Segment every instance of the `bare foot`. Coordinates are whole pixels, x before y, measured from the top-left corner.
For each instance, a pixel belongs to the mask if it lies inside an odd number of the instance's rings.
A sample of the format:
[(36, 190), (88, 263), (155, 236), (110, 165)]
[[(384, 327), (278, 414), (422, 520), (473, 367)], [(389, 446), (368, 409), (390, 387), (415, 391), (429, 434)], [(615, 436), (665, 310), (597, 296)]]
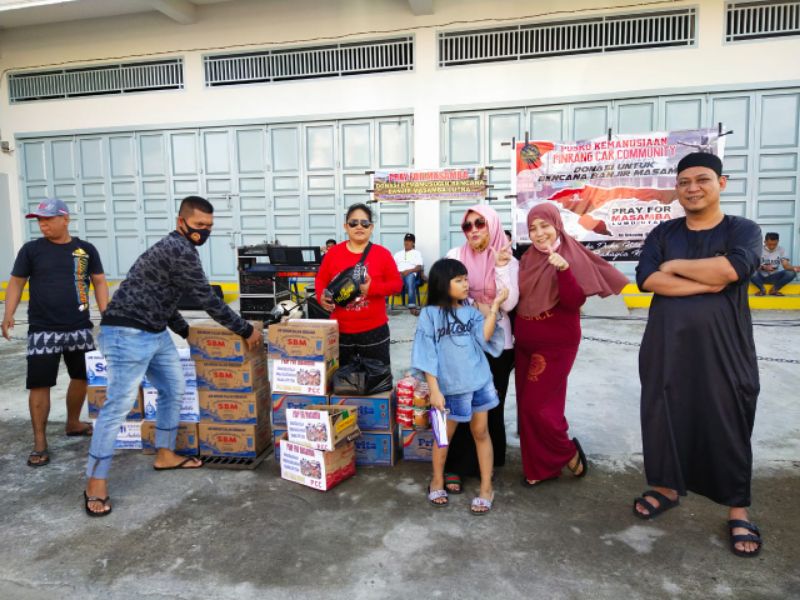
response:
[[(429, 486), (429, 493), (439, 490), (445, 490), (444, 477), (440, 476), (434, 475), (431, 480)], [(449, 501), (447, 496), (443, 496), (430, 501), (438, 505), (446, 505)]]
[(580, 476), (584, 470), (584, 466), (580, 459), (580, 454), (576, 451), (574, 456), (567, 465), (568, 469), (572, 472), (572, 474), (576, 477)]
[[(187, 457), (181, 456), (170, 450), (165, 448), (159, 448), (154, 461), (153, 466), (160, 469), (175, 467), (187, 460)], [(203, 464), (201, 460), (195, 457), (191, 457), (191, 460), (184, 465), (183, 468), (189, 469), (202, 467)]]
[(73, 423), (69, 422), (66, 424), (65, 431), (66, 435), (71, 436), (85, 436), (90, 437), (94, 431), (91, 423), (83, 422), (78, 420)]
[[(667, 497), (669, 500), (674, 501), (679, 497), (676, 491), (665, 487), (654, 487), (653, 490), (658, 492)], [(648, 495), (645, 500), (646, 503), (652, 506), (654, 510), (660, 507), (660, 502), (656, 499)], [(643, 516), (649, 516), (651, 511), (649, 511), (637, 503), (635, 506), (636, 511)]]

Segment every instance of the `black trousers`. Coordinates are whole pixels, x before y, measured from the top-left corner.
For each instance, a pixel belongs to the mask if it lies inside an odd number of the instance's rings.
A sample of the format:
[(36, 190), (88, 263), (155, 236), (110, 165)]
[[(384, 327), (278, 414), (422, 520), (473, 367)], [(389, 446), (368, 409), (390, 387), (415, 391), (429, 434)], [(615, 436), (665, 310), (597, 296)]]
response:
[[(500, 404), (488, 412), (488, 428), (494, 451), (494, 466), (499, 467), (505, 465), (506, 451), (506, 435), (504, 419), (504, 406), (511, 372), (514, 366), (514, 349), (507, 349), (497, 358), (487, 355), (493, 378), (494, 384), (500, 400)], [(479, 476), (480, 472), (475, 445), (468, 423), (460, 423), (450, 443), (447, 460), (445, 467), (445, 472), (457, 474), (462, 477), (473, 476)]]
[(373, 358), (390, 367), (390, 333), (388, 323), (372, 330), (355, 334), (340, 333), (340, 343), (339, 347), (340, 359), (340, 367), (347, 365), (358, 355), (364, 358)]

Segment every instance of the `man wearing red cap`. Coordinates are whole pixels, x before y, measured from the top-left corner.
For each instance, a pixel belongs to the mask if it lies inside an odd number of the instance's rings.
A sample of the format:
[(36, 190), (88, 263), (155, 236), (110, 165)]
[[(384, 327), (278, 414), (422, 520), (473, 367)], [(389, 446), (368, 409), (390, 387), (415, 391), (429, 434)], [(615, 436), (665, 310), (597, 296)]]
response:
[(679, 497), (692, 491), (728, 508), (730, 548), (739, 557), (755, 557), (760, 551), (762, 542), (758, 528), (748, 520), (752, 466), (751, 437), (759, 388), (759, 379), (747, 290), (751, 276), (759, 266), (761, 245), (759, 226), (747, 219), (722, 213), (719, 196), (726, 186), (721, 159), (711, 154), (698, 152), (687, 155), (678, 162), (676, 191), (687, 216), (661, 223), (647, 237), (636, 272), (639, 288), (654, 293), (640, 352), (641, 418), (645, 472), (650, 489), (634, 501), (633, 511), (638, 518), (651, 519), (679, 504)]
[(10, 341), (16, 312), (26, 281), (30, 286), (30, 299), (28, 309), (27, 387), (29, 391), (29, 405), (34, 435), (34, 448), (26, 463), (33, 468), (47, 465), (50, 460), (45, 432), (50, 408), (50, 388), (56, 384), (60, 361), (63, 356), (70, 378), (66, 401), (67, 407), (66, 435), (71, 436), (92, 436), (92, 426), (79, 420), (86, 393), (85, 353), (95, 349), (89, 307), (89, 285), (91, 281), (100, 313), (104, 311), (108, 302), (109, 293), (99, 254), (93, 245), (69, 234), (69, 209), (62, 200), (54, 198), (42, 202), (26, 218), (36, 218), (43, 237), (26, 243), (20, 250), (15, 260), (6, 294), (5, 312), (2, 323), (2, 335)]

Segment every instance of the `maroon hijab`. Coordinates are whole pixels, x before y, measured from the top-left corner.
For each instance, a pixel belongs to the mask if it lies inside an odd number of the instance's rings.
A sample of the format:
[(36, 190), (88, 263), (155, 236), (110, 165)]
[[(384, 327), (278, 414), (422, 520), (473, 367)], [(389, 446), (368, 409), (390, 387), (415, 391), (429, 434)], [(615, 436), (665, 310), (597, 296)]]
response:
[[(560, 255), (568, 262), (575, 278), (586, 296), (598, 295), (604, 297), (619, 293), (630, 282), (621, 272), (566, 233), (558, 209), (551, 204), (541, 203), (531, 209), (527, 217), (528, 228), (537, 217), (554, 226), (560, 238), (560, 245), (556, 251)], [(517, 308), (518, 313), (527, 317), (534, 317), (554, 307), (558, 302), (558, 292), (557, 269), (548, 263), (548, 254), (538, 250), (532, 245), (524, 254), (520, 263), (519, 280), (520, 298)]]

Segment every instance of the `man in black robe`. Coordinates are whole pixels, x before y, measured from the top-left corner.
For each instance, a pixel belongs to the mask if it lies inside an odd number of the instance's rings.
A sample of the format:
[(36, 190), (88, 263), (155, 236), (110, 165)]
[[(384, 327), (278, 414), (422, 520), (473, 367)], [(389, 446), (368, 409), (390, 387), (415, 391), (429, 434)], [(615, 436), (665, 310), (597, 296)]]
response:
[(638, 288), (655, 293), (640, 351), (641, 417), (645, 474), (652, 488), (634, 501), (634, 515), (648, 520), (679, 504), (679, 497), (693, 491), (729, 508), (728, 526), (732, 551), (739, 556), (756, 557), (762, 544), (757, 527), (748, 521), (752, 464), (751, 437), (759, 388), (758, 371), (747, 292), (750, 278), (759, 265), (761, 244), (760, 228), (748, 219), (723, 214), (719, 198), (726, 185), (719, 157), (706, 153), (692, 153), (678, 163), (676, 190), (687, 216), (659, 224), (647, 237), (637, 269)]

